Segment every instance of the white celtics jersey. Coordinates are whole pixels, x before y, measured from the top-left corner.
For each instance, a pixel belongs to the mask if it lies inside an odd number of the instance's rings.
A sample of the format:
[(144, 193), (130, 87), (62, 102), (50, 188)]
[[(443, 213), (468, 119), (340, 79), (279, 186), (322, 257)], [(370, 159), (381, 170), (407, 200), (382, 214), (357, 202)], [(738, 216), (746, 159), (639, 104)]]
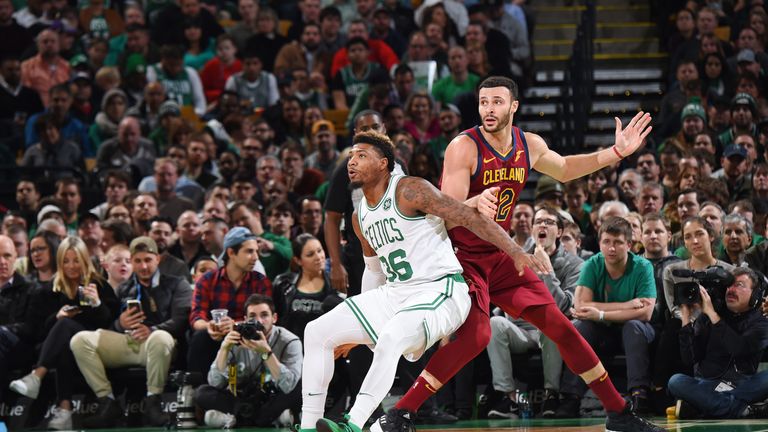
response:
[(449, 274), (459, 274), (463, 271), (454, 253), (453, 248), (442, 219), (433, 215), (410, 217), (404, 216), (397, 207), (396, 196), (397, 185), (404, 175), (392, 175), (385, 193), (379, 202), (374, 206), (369, 206), (364, 196), (361, 200), (358, 215), (361, 230), (368, 243), (376, 252), (389, 286), (415, 285), (437, 280)]

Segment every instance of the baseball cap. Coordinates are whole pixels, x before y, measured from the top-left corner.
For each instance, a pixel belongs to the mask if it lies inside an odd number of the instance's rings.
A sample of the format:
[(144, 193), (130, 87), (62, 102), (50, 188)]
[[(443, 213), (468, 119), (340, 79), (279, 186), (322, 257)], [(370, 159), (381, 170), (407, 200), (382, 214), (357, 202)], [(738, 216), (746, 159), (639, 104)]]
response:
[(725, 149), (723, 155), (726, 159), (735, 156), (739, 156), (745, 159), (747, 158), (747, 150), (740, 145), (734, 144), (729, 144)]
[(98, 222), (100, 222), (100, 220), (99, 216), (94, 213), (89, 211), (90, 212), (85, 212), (79, 215), (78, 220), (78, 225), (82, 225), (85, 222), (89, 220), (94, 220)]
[(158, 249), (156, 243), (152, 238), (145, 236), (141, 236), (132, 240), (129, 247), (130, 253), (132, 256), (138, 251), (136, 250), (139, 246), (143, 246), (144, 251), (158, 255)]
[(700, 118), (706, 123), (706, 113), (704, 109), (700, 104), (696, 103), (688, 103), (683, 109), (681, 113), (681, 121), (688, 117), (692, 116), (696, 116)]
[(235, 247), (239, 245), (248, 240), (253, 240), (257, 238), (250, 230), (244, 227), (235, 227), (227, 232), (224, 238), (223, 243), (223, 248), (226, 252), (226, 249)]
[(127, 57), (126, 62), (125, 71), (125, 75), (128, 76), (135, 73), (144, 74), (146, 73), (146, 60), (142, 54), (134, 53)]
[(756, 61), (756, 57), (754, 51), (750, 49), (743, 49), (738, 53), (737, 58), (737, 63), (746, 62), (752, 63)]
[(63, 216), (63, 211), (59, 207), (55, 205), (50, 204), (45, 206), (38, 212), (37, 216), (37, 220), (38, 226), (45, 218), (45, 216), (51, 213), (57, 213)]
[(319, 132), (324, 130), (328, 131), (335, 135), (335, 127), (331, 121), (323, 119), (315, 122), (312, 126), (311, 131), (311, 135), (315, 135)]
[(756, 111), (756, 103), (753, 97), (746, 93), (738, 93), (732, 98), (731, 103), (731, 110), (733, 110), (738, 106), (742, 105), (746, 105), (754, 115)]
[(92, 82), (91, 76), (89, 72), (85, 71), (79, 71), (75, 73), (70, 82), (74, 83), (78, 81), (85, 81), (89, 83)]
[(180, 106), (176, 102), (171, 100), (167, 100), (160, 105), (158, 112), (160, 119), (167, 115), (180, 116), (181, 112)]
[(535, 191), (535, 199), (539, 199), (544, 197), (546, 195), (553, 193), (564, 193), (564, 186), (559, 182), (550, 176), (542, 175), (538, 180), (537, 185)]
[(457, 106), (453, 104), (450, 103), (442, 104), (441, 111), (450, 111), (457, 115), (457, 116), (461, 117), (461, 112)]

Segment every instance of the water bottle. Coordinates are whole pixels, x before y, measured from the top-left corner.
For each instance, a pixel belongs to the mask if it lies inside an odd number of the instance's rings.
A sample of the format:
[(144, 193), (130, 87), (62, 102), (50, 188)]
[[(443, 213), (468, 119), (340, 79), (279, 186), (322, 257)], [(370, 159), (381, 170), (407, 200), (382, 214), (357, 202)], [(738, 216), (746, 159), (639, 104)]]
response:
[(532, 419), (533, 415), (528, 396), (527, 392), (520, 392), (518, 398), (518, 406), (520, 414), (520, 418), (524, 420), (527, 419)]

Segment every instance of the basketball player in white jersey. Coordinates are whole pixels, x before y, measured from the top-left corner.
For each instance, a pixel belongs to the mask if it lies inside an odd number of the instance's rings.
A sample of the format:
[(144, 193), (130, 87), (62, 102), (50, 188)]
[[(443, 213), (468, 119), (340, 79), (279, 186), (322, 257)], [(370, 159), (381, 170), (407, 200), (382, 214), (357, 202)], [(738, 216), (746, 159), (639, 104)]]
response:
[[(539, 272), (550, 272), (548, 263), (524, 252), (498, 224), (480, 215), (477, 211), (449, 197), (421, 178), (392, 174), (394, 166), (394, 147), (388, 137), (375, 131), (356, 134), (347, 167), (352, 187), (361, 187), (364, 195), (353, 221), (355, 231), (362, 244), (366, 266), (360, 295), (351, 297), (328, 313), (308, 324), (305, 330), (305, 353), (302, 378), (303, 411), (300, 431), (337, 432), (359, 432), (392, 386), (399, 357), (404, 354), (411, 361), (418, 359), (432, 344), (457, 330), (467, 316), (471, 300), (443, 221), (465, 227), (513, 257), (517, 270), (521, 272), (527, 267)], [(328, 384), (333, 376), (334, 348), (348, 344), (365, 344), (374, 348), (373, 361), (346, 421), (338, 423), (322, 418)]]

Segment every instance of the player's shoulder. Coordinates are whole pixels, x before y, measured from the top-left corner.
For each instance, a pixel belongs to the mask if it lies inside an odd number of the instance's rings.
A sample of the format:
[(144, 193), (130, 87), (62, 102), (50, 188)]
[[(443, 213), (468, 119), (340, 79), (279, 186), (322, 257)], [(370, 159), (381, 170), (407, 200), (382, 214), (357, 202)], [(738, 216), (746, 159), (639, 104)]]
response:
[(445, 159), (452, 158), (466, 159), (471, 160), (471, 156), (477, 154), (477, 146), (475, 140), (469, 135), (471, 130), (472, 129), (462, 132), (451, 140), (446, 149), (445, 155)]

